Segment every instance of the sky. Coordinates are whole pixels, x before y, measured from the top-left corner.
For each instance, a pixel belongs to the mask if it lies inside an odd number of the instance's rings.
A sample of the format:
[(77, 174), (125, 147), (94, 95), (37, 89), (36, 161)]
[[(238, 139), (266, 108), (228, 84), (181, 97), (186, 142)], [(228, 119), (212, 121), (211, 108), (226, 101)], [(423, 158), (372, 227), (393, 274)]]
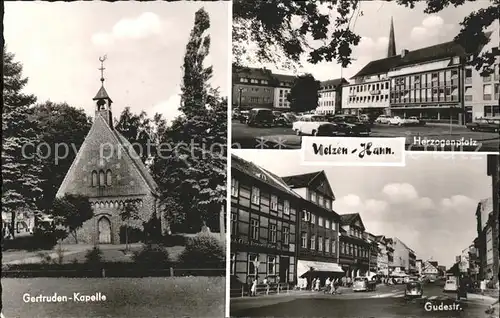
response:
[(299, 174), (324, 170), (336, 197), (332, 207), (338, 214), (359, 213), (367, 231), (373, 234), (398, 238), (415, 251), (418, 259), (429, 260), (430, 258), (449, 268), (455, 261), (455, 256), (460, 255), (462, 250), (469, 246), (477, 235), (475, 213), (478, 201), (492, 196), (491, 178), (487, 176), (486, 155), (438, 153), (407, 153), (406, 167), (333, 167), (301, 166), (300, 150), (232, 150), (235, 155), (252, 162), (280, 176)]
[[(403, 49), (411, 50), (429, 46), (453, 40), (461, 28), (459, 24), (468, 14), (491, 3), (489, 0), (481, 0), (473, 2), (467, 2), (463, 5), (456, 8), (452, 6), (447, 8), (436, 14), (424, 14), (425, 3), (417, 3), (413, 10), (390, 2), (380, 1), (360, 1), (360, 10), (362, 14), (352, 19), (351, 26), (354, 32), (361, 37), (360, 43), (353, 50), (352, 57), (357, 60), (341, 71), (340, 65), (335, 62), (324, 62), (313, 65), (306, 62), (307, 56), (302, 59), (302, 67), (297, 69), (296, 73), (311, 73), (319, 80), (325, 80), (343, 77), (349, 79), (371, 61), (387, 57), (388, 41), (391, 17), (394, 22), (396, 50), (396, 54), (400, 54)], [(265, 67), (276, 73), (294, 75), (295, 71), (281, 69), (273, 64), (259, 64), (252, 61), (247, 65), (254, 67)], [(250, 44), (249, 51), (254, 50)], [(498, 29), (498, 23), (493, 27)], [(314, 47), (314, 42), (309, 43)]]
[(207, 66), (212, 64), (215, 72), (210, 84), (214, 87), (220, 87), (221, 96), (228, 96), (229, 46), (229, 2), (166, 2), (162, 1), (146, 2), (81, 2), (5, 2), (4, 35), (8, 51), (15, 54), (15, 60), (23, 64), (23, 75), (30, 78), (24, 92), (35, 94), (39, 101), (66, 102), (72, 106), (85, 109), (86, 113), (93, 116), (95, 108), (92, 99), (100, 89), (100, 56), (108, 55), (104, 67), (105, 87), (113, 103), (113, 116), (117, 117), (128, 105), (135, 114), (145, 110), (151, 118), (156, 112), (161, 112), (169, 122), (178, 114), (180, 88), (184, 53), (194, 21), (195, 12), (203, 6), (210, 17), (211, 52), (205, 61)]

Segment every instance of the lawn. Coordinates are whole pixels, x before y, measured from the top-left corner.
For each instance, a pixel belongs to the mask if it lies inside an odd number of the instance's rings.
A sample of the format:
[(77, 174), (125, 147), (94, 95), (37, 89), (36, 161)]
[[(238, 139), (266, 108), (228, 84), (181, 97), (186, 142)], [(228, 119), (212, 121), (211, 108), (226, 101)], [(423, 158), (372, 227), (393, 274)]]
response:
[[(224, 317), (225, 300), (225, 277), (176, 277), (156, 278), (51, 278), (2, 279), (2, 286), (3, 314), (7, 317), (23, 317), (44, 318), (73, 317), (77, 318), (88, 317)], [(106, 300), (101, 302), (90, 302), (84, 303), (71, 301), (55, 303), (24, 303), (23, 294), (27, 293), (32, 296), (43, 295), (50, 296), (55, 293), (70, 297), (75, 293), (91, 295), (99, 292), (106, 296)]]

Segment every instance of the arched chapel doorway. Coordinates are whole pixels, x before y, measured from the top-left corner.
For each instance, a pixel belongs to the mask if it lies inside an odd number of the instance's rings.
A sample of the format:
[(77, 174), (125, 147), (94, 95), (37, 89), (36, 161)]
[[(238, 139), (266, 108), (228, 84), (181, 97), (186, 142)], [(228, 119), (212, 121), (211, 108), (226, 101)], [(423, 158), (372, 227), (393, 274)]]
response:
[(99, 219), (98, 224), (98, 240), (100, 244), (110, 244), (111, 242), (111, 225), (109, 219), (104, 216)]

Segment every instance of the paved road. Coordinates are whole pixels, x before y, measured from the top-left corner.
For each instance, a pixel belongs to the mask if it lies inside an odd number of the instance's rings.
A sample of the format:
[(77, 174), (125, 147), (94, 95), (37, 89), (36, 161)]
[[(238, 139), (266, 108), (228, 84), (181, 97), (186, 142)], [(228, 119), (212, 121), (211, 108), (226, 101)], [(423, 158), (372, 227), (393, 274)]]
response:
[[(420, 127), (403, 127), (383, 125), (375, 125), (372, 129), (371, 137), (406, 137), (407, 148), (410, 150), (416, 150), (421, 151), (426, 149), (418, 142), (427, 138), (428, 139), (443, 141), (456, 141), (458, 140), (467, 141), (472, 145), (463, 147), (454, 147), (453, 151), (480, 151), (497, 152), (500, 144), (500, 139), (497, 133), (479, 132), (473, 132), (463, 127), (455, 126), (451, 128), (445, 125), (430, 125)], [(289, 148), (293, 149), (300, 148), (301, 138), (295, 134), (291, 128), (276, 127), (268, 128), (262, 128), (250, 127), (237, 121), (232, 121), (232, 148), (251, 148), (266, 149)], [(444, 149), (440, 146), (428, 145), (427, 150), (434, 151), (440, 151)], [(451, 147), (445, 147), (444, 150), (451, 150)]]
[[(2, 278), (2, 311), (6, 318), (20, 317), (25, 318), (61, 318), (74, 317), (78, 318), (101, 317), (121, 318), (126, 317), (224, 317), (225, 309), (225, 279), (221, 277), (177, 277), (157, 278), (39, 278), (15, 279)], [(93, 295), (99, 292), (107, 298), (92, 302), (82, 302), (77, 296), (77, 302), (73, 299), (66, 302), (23, 302), (23, 295), (28, 294), (35, 297), (41, 294), (45, 296), (51, 296), (55, 293), (61, 296), (74, 297), (73, 293), (82, 293), (79, 295)]]
[(345, 292), (340, 295), (327, 295), (320, 293), (314, 293), (272, 297), (266, 298), (261, 297), (253, 299), (235, 299), (231, 301), (231, 315), (237, 317), (327, 317), (350, 318), (378, 318), (451, 317), (490, 318), (484, 312), (490, 302), (472, 299), (460, 303), (462, 310), (458, 309), (447, 311), (426, 311), (426, 303), (437, 305), (444, 304), (453, 305), (456, 295), (442, 294), (442, 286), (430, 285), (424, 287), (424, 295), (423, 299), (409, 300), (404, 300), (404, 285), (386, 286), (381, 285), (375, 292), (357, 293), (350, 291)]

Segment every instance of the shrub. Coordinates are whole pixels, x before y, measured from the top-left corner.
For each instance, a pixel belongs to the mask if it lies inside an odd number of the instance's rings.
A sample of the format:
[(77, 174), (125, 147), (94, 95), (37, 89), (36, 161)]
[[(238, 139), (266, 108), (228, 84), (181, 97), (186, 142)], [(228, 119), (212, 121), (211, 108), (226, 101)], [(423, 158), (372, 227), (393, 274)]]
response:
[(223, 242), (218, 238), (208, 233), (201, 233), (196, 236), (189, 239), (184, 250), (179, 257), (180, 264), (186, 268), (225, 268), (225, 247)]
[(168, 252), (163, 246), (155, 244), (148, 244), (143, 246), (141, 250), (134, 252), (133, 260), (140, 268), (145, 269), (151, 268), (154, 269), (165, 269), (170, 267), (170, 261)]
[(102, 252), (99, 247), (95, 246), (94, 245), (93, 249), (87, 251), (86, 255), (85, 256), (85, 263), (91, 267), (95, 267), (99, 266), (102, 262), (103, 260), (102, 256)]
[(56, 248), (57, 259), (55, 260), (57, 263), (58, 264), (63, 264), (64, 260), (64, 255), (65, 251), (60, 244), (59, 246), (58, 244), (57, 250)]

